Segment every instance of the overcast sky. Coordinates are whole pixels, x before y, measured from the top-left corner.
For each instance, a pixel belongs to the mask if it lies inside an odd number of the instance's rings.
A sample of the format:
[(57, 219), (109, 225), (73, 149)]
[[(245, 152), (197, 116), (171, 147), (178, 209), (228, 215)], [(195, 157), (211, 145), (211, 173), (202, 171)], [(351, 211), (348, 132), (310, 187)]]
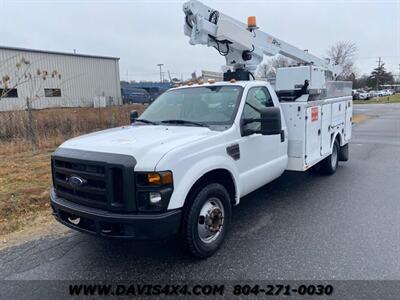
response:
[[(187, 37), (183, 33), (184, 16), (182, 10), (182, 1), (80, 1), (74, 0), (54, 1), (22, 1), (0, 0), (1, 21), (0, 30), (0, 45), (59, 51), (72, 52), (74, 48), (79, 53), (113, 56), (120, 57), (121, 80), (157, 80), (159, 76), (157, 63), (165, 63), (165, 70), (170, 70), (173, 77), (189, 77), (191, 72), (202, 69), (219, 71), (225, 60), (214, 49), (203, 46), (189, 46)], [(285, 0), (273, 1), (219, 1), (203, 0), (204, 3), (226, 14), (245, 22), (248, 15), (255, 15), (260, 29), (298, 47), (318, 56), (324, 56), (329, 45), (341, 40), (354, 41), (358, 47), (357, 66), (359, 74), (368, 73), (377, 65), (379, 55), (390, 71), (399, 74), (400, 54), (400, 0), (384, 1), (337, 1), (289, 1)]]

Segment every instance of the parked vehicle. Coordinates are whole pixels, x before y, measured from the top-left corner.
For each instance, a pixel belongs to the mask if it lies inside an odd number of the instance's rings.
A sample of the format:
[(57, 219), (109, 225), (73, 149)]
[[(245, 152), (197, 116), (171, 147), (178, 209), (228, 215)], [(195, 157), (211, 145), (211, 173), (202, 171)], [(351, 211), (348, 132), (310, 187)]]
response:
[(58, 221), (76, 230), (108, 237), (127, 237), (139, 239), (160, 239), (180, 233), (188, 247), (196, 256), (204, 257), (212, 254), (220, 246), (229, 226), (232, 206), (237, 205), (242, 197), (278, 177), (286, 170), (306, 171), (317, 164), (326, 174), (333, 174), (338, 166), (338, 160), (348, 160), (348, 146), (351, 136), (351, 121), (352, 113), (351, 96), (342, 98), (321, 100), (317, 103), (304, 101), (298, 102), (280, 102), (275, 92), (268, 83), (257, 81), (234, 82), (175, 88), (162, 95), (131, 125), (77, 137), (63, 143), (52, 156), (53, 178), (54, 187), (51, 192), (51, 204)]
[(147, 103), (151, 102), (151, 98), (149, 94), (146, 90), (137, 88), (121, 88), (123, 103)]
[(383, 90), (382, 91), (383, 96), (389, 96), (393, 95), (393, 92), (391, 90), (387, 89)]
[(394, 95), (396, 93), (394, 89), (387, 89), (387, 91), (391, 94), (389, 95)]
[[(370, 99), (369, 93), (361, 89), (360, 89), (356, 91), (357, 97), (357, 99), (362, 100), (366, 100)], [(353, 98), (354, 100), (354, 97)]]
[(383, 91), (379, 90), (380, 91), (372, 90), (368, 93), (371, 95), (371, 98), (380, 97), (384, 96), (384, 95)]
[(359, 92), (358, 94), (357, 90), (352, 90), (352, 96), (353, 100), (359, 100)]
[[(184, 4), (185, 22), (185, 34), (191, 38), (191, 44), (227, 43), (218, 47), (218, 52), (235, 56), (235, 65), (224, 74), (224, 82), (197, 83), (171, 89), (159, 96), (139, 117), (136, 111), (131, 112), (131, 125), (84, 135), (64, 142), (52, 155), (52, 169), (53, 187), (50, 192), (51, 205), (55, 218), (64, 225), (79, 231), (104, 237), (144, 239), (161, 239), (178, 235), (184, 247), (196, 257), (206, 258), (219, 250), (230, 227), (233, 206), (238, 205), (242, 197), (279, 177), (285, 170), (298, 171), (317, 170), (328, 175), (335, 174), (339, 161), (347, 161), (352, 131), (352, 111), (351, 82), (334, 81), (333, 75), (340, 74), (340, 68), (275, 38), (263, 38), (264, 33), (258, 30), (254, 20), (247, 26), (193, 0)], [(308, 63), (304, 65), (277, 69), (274, 88), (266, 81), (250, 80), (253, 63), (262, 61), (263, 52), (270, 55), (280, 53)], [(257, 30), (256, 35), (249, 31), (250, 25), (252, 30)], [(233, 61), (227, 58), (227, 65)]]

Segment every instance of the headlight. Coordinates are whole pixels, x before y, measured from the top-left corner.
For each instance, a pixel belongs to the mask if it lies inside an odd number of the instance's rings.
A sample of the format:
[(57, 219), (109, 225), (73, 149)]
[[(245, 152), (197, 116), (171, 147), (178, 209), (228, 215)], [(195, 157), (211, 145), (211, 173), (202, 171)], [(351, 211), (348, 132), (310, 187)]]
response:
[(161, 202), (162, 198), (161, 194), (158, 192), (149, 192), (149, 200), (151, 204), (157, 204)]
[(145, 212), (158, 211), (156, 212), (164, 211), (167, 209), (171, 195), (173, 191), (173, 177), (172, 172), (168, 171), (161, 172), (140, 172), (136, 174), (136, 191), (137, 207), (139, 211)]

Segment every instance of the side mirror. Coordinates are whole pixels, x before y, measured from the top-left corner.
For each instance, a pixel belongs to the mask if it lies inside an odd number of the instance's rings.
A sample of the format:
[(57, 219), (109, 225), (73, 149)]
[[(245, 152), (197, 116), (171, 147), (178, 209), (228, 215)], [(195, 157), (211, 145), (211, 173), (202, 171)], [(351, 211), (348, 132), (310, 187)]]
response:
[[(260, 110), (260, 114), (261, 118), (259, 119), (242, 119), (242, 136), (250, 135), (255, 133), (259, 133), (263, 135), (270, 135), (281, 134), (282, 129), (281, 120), (281, 115), (280, 108), (276, 107), (268, 107)], [(259, 130), (248, 129), (243, 127), (246, 125), (255, 122), (260, 123)]]
[(130, 113), (130, 121), (131, 123), (135, 123), (136, 119), (140, 116), (139, 115), (137, 110), (132, 110)]

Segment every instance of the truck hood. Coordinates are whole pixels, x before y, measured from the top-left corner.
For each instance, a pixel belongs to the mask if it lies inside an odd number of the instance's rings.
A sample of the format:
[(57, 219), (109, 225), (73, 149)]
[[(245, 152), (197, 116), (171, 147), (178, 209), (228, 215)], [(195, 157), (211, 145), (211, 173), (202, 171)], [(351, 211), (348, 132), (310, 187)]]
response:
[(71, 139), (63, 143), (60, 147), (80, 150), (130, 155), (134, 157), (137, 162), (137, 169), (149, 170), (153, 170), (160, 159), (168, 152), (176, 147), (218, 134), (216, 131), (211, 131), (210, 128), (190, 126), (136, 125), (115, 128), (84, 135)]

